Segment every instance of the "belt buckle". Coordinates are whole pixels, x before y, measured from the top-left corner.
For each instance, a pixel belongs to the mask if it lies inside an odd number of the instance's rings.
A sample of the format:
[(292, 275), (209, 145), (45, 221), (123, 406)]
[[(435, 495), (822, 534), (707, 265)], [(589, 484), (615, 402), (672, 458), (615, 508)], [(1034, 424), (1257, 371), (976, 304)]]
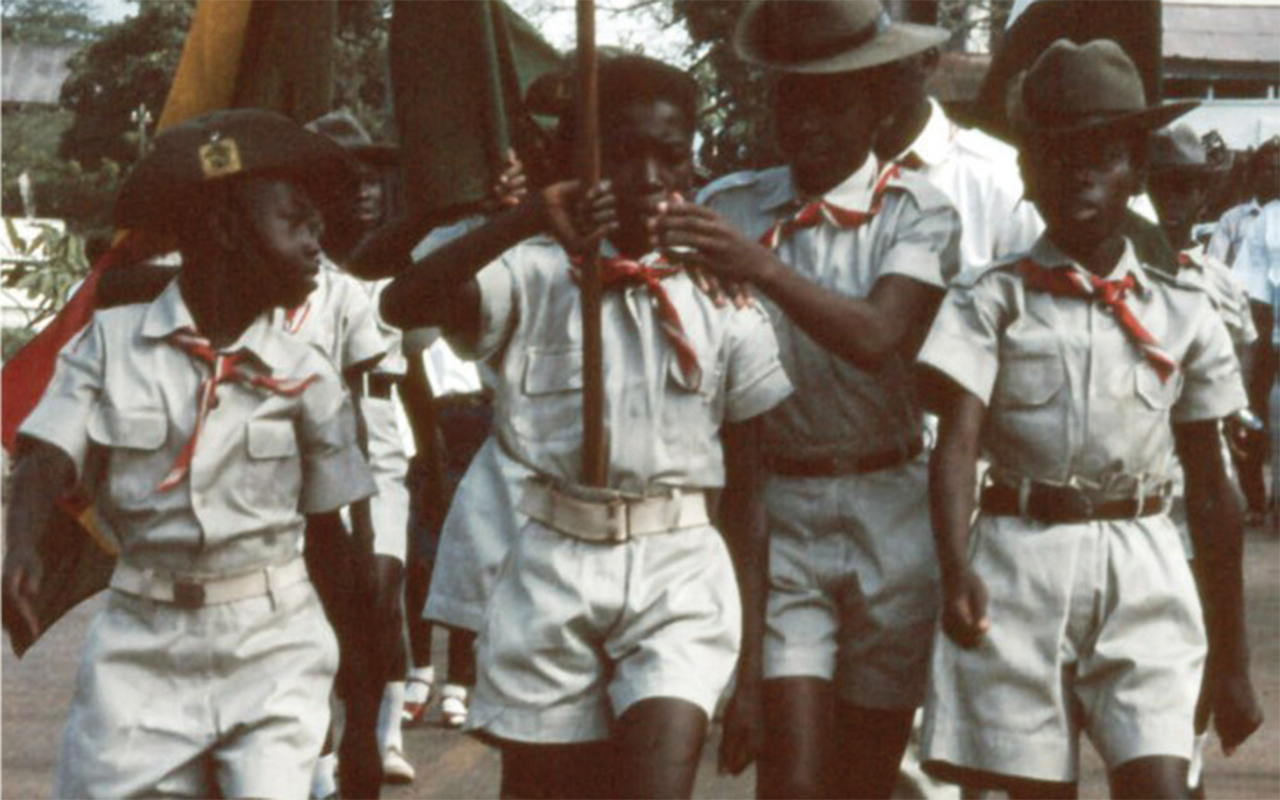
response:
[(173, 601), (176, 606), (187, 609), (198, 609), (204, 606), (205, 600), (205, 588), (203, 584), (185, 581), (174, 581), (173, 586)]
[(1092, 498), (1083, 491), (1076, 489), (1069, 495), (1072, 499), (1068, 509), (1064, 509), (1064, 514), (1067, 518), (1065, 522), (1076, 522), (1093, 519), (1096, 512), (1095, 504)]
[(614, 498), (607, 503), (607, 520), (606, 541), (613, 544), (619, 544), (627, 542), (630, 538), (629, 509), (626, 501), (620, 498)]

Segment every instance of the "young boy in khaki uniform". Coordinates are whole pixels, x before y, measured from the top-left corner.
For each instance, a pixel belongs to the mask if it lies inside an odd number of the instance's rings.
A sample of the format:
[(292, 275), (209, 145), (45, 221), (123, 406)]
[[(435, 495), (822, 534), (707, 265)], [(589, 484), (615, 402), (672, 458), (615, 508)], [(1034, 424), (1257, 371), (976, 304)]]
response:
[(741, 682), (726, 719), (724, 767), (738, 771), (758, 755), (757, 794), (762, 797), (889, 796), (914, 717), (924, 695), (928, 646), (937, 612), (937, 576), (928, 524), (922, 412), (916, 399), (912, 362), (949, 276), (956, 271), (960, 223), (947, 197), (916, 171), (880, 168), (872, 149), (892, 106), (880, 68), (938, 45), (938, 29), (892, 24), (876, 2), (761, 3), (748, 5), (734, 38), (740, 56), (778, 71), (773, 116), (788, 166), (726, 177), (703, 191), (706, 206), (674, 205), (657, 226), (662, 244), (694, 248), (696, 264), (725, 279), (748, 282), (759, 292), (778, 333), (783, 363), (798, 392), (765, 420), (766, 502), (770, 528), (769, 580), (762, 671)]
[[(355, 418), (338, 374), (323, 356), (270, 325), (268, 310), (299, 304), (314, 285), (320, 252), (318, 203), (350, 189), (352, 169), (340, 149), (280, 116), (255, 109), (207, 114), (164, 132), (124, 185), (115, 211), (118, 225), (176, 235), (183, 257), (182, 274), (152, 302), (102, 311), (64, 351), (45, 397), (22, 426), (4, 572), (5, 602), (25, 611), (40, 582), (39, 538), (59, 496), (85, 482), (121, 548), (108, 603), (90, 631), (59, 758), (54, 793), (58, 797), (192, 796), (305, 797), (328, 720), (328, 703), (338, 651), (300, 552), (305, 523), (310, 546), (328, 552), (342, 535), (334, 510), (370, 495), (374, 488), (355, 439)], [(334, 562), (326, 580), (350, 567)]]
[[(1140, 264), (1122, 230), (1126, 202), (1139, 187), (1149, 132), (1189, 109), (1190, 104), (1148, 108), (1137, 69), (1116, 43), (1102, 39), (1078, 46), (1065, 40), (1055, 42), (1009, 90), (1025, 183), (1048, 228), (1028, 254), (956, 278), (922, 350), (928, 401), (941, 417), (939, 442), (930, 465), (930, 503), (943, 583), (943, 620), (935, 640), (925, 720), (924, 759), (930, 773), (971, 786), (1003, 789), (1018, 797), (1075, 796), (1079, 734), (1086, 731), (1107, 765), (1115, 797), (1186, 797), (1194, 713), (1208, 644), (1206, 693), (1228, 753), (1258, 727), (1262, 718), (1250, 683), (1242, 604), (1241, 513), (1223, 466), (1217, 421), (1245, 405), (1238, 365), (1225, 328), (1202, 291)], [(1203, 612), (1177, 532), (1165, 513), (1175, 451), (1186, 472), (1188, 509), (1204, 591)], [(992, 463), (973, 522), (977, 458)]]
[[(652, 250), (647, 226), (674, 192), (687, 192), (692, 174), (691, 145), (698, 90), (688, 75), (651, 59), (620, 55), (599, 64), (602, 171), (612, 184), (608, 190), (584, 192), (574, 183), (554, 184), (479, 230), (441, 248), (390, 286), (382, 305), (388, 318), (405, 326), (442, 323), (473, 357), (488, 359), (498, 375), (495, 421), (499, 442), (535, 473), (519, 502), (529, 520), (515, 539), (482, 621), (478, 647), (479, 679), (467, 726), (500, 744), (503, 757), (503, 796), (690, 796), (710, 714), (736, 667), (743, 622), (736, 576), (752, 581), (764, 554), (754, 442), (757, 418), (790, 393), (769, 322), (757, 308), (717, 307), (682, 270)], [(609, 441), (607, 487), (582, 486), (582, 319), (572, 257), (588, 231), (605, 234), (602, 301), (604, 410)], [(711, 524), (706, 492), (722, 488), (722, 536)], [(569, 143), (575, 128), (568, 119), (559, 141)], [(759, 625), (759, 609), (749, 609), (747, 626)], [(567, 248), (540, 232), (553, 230)]]

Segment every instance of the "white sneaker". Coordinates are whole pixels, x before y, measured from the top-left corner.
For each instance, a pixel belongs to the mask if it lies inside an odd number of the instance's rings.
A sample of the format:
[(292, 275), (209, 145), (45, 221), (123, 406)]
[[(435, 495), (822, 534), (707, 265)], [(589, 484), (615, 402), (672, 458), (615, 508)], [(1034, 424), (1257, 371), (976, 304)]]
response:
[(434, 689), (433, 683), (434, 673), (431, 667), (420, 669), (413, 669), (407, 679), (401, 719), (404, 726), (415, 726), (424, 723), (427, 712), (433, 699)]
[(313, 775), (312, 784), (309, 797), (313, 800), (330, 800), (338, 797), (336, 776), (337, 762), (337, 754), (332, 752), (322, 755), (318, 760)]
[(443, 722), (446, 727), (457, 728), (461, 727), (465, 724), (468, 714), (468, 692), (466, 687), (455, 684), (446, 684), (443, 688), (441, 694), (441, 709)]
[(384, 782), (392, 784), (405, 784), (412, 783), (415, 777), (415, 770), (405, 757), (399, 747), (392, 746), (385, 752), (383, 760), (383, 776)]

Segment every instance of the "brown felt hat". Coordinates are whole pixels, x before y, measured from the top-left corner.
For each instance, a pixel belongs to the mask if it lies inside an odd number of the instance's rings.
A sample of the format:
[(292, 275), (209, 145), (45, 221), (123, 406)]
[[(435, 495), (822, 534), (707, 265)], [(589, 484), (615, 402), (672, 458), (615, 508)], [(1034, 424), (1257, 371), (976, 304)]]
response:
[(1188, 125), (1180, 124), (1159, 130), (1152, 136), (1148, 161), (1149, 168), (1154, 172), (1175, 172), (1201, 174), (1208, 176), (1225, 171), (1227, 164), (1209, 160), (1207, 149), (1202, 141)]
[(119, 192), (113, 213), (118, 227), (140, 229), (167, 229), (183, 217), (206, 207), (201, 193), (216, 182), (257, 174), (282, 174), (300, 181), (317, 204), (326, 208), (351, 197), (358, 188), (358, 175), (355, 163), (345, 150), (326, 137), (309, 131), (283, 114), (260, 109), (225, 109), (204, 114), (170, 127), (157, 136), (149, 153), (135, 166)]
[(397, 163), (398, 149), (394, 146), (376, 143), (356, 118), (345, 110), (331, 112), (315, 119), (305, 125), (308, 130), (323, 135), (336, 143), (357, 159), (370, 163), (387, 165)]
[(1116, 42), (1100, 38), (1081, 45), (1061, 38), (1050, 45), (1029, 68), (1011, 82), (1008, 95), (1008, 115), (1017, 138), (1022, 141), (1043, 137), (1065, 136), (1088, 131), (1119, 130), (1152, 130), (1160, 128), (1197, 106), (1197, 101), (1184, 101), (1148, 107), (1141, 76), (1131, 59)]
[(950, 38), (950, 32), (938, 27), (893, 21), (879, 0), (752, 0), (743, 11), (733, 35), (733, 46), (738, 56), (748, 62), (783, 72), (825, 74), (858, 71), (898, 61), (939, 46)]

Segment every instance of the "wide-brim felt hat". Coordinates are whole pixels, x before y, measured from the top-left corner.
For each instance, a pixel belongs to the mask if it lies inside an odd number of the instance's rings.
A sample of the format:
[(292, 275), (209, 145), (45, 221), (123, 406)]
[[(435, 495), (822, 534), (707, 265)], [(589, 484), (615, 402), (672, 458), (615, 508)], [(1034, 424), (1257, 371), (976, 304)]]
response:
[(1161, 129), (1152, 135), (1147, 165), (1152, 172), (1171, 172), (1195, 174), (1210, 176), (1223, 173), (1229, 167), (1229, 163), (1222, 161), (1210, 161), (1206, 147), (1200, 137), (1185, 123)]
[(376, 143), (366, 130), (355, 117), (345, 110), (340, 110), (328, 113), (307, 123), (305, 127), (311, 131), (326, 136), (359, 160), (380, 165), (391, 165), (397, 163), (399, 149), (391, 145)]
[(116, 226), (134, 229), (168, 229), (182, 217), (204, 208), (202, 193), (217, 183), (252, 175), (275, 174), (298, 180), (320, 208), (332, 208), (349, 199), (358, 190), (358, 165), (344, 149), (326, 137), (310, 131), (282, 114), (260, 109), (226, 109), (203, 114), (170, 127), (157, 136), (150, 151), (132, 170), (118, 194), (114, 211)]
[(810, 74), (827, 74), (857, 71), (892, 63), (940, 46), (950, 38), (950, 32), (938, 27), (893, 21), (878, 0), (753, 0), (744, 9), (733, 34), (733, 48), (742, 60), (777, 71)]
[(1147, 104), (1142, 78), (1133, 62), (1116, 42), (1103, 38), (1078, 45), (1066, 39), (1059, 39), (1050, 45), (1029, 68), (1014, 78), (1008, 89), (1008, 115), (1016, 138), (1022, 141), (1035, 138), (1071, 136), (1079, 133), (1128, 130), (1149, 131), (1161, 128), (1197, 106), (1198, 101), (1184, 101), (1152, 106)]

